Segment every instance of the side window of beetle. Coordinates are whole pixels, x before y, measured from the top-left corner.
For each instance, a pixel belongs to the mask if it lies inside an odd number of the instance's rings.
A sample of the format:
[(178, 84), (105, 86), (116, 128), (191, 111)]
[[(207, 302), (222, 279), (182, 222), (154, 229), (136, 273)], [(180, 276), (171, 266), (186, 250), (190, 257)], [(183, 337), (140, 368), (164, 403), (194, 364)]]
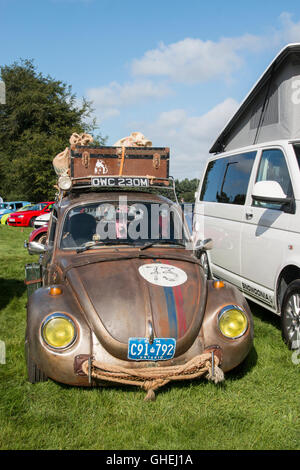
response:
[[(286, 161), (283, 152), (279, 149), (267, 149), (262, 152), (261, 160), (259, 166), (257, 175), (256, 182), (265, 181), (275, 181), (280, 184), (283, 191), (287, 197), (293, 197), (292, 185)], [(282, 210), (282, 204), (266, 203), (255, 201), (253, 203), (254, 206), (277, 210)]]

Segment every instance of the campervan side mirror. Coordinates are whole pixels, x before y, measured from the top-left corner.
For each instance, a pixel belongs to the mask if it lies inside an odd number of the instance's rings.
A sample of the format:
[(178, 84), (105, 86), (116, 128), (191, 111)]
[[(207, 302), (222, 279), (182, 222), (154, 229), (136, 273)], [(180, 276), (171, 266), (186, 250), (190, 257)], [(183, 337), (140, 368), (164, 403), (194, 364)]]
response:
[(292, 200), (292, 198), (287, 197), (279, 183), (275, 181), (262, 181), (255, 183), (252, 194), (252, 199), (255, 201), (267, 203), (275, 203), (279, 204), (290, 203)]

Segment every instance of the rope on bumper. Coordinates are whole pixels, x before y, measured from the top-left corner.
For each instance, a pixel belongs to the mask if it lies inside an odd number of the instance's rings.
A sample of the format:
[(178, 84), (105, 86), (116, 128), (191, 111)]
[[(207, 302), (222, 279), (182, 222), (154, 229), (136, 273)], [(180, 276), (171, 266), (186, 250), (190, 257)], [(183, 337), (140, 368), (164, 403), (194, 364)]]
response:
[[(204, 375), (207, 379), (217, 383), (224, 380), (224, 374), (219, 365), (220, 361), (218, 357), (208, 353), (204, 353), (196, 356), (186, 363), (181, 365), (161, 367), (155, 367), (139, 368), (135, 369), (104, 363), (97, 361), (92, 361), (91, 366), (91, 376), (95, 379), (128, 385), (138, 386), (147, 392), (145, 400), (155, 400), (155, 391), (159, 388), (172, 381), (187, 380), (198, 378)], [(82, 365), (83, 372), (88, 376), (88, 361), (85, 361)]]

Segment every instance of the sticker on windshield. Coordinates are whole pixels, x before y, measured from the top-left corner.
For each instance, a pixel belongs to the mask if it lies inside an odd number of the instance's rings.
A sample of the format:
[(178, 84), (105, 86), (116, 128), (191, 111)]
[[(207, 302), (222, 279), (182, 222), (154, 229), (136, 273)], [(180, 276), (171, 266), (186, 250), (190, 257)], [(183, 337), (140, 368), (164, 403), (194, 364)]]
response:
[(151, 264), (146, 264), (139, 267), (139, 272), (142, 277), (149, 282), (156, 285), (166, 287), (174, 287), (183, 284), (187, 279), (187, 274), (181, 269), (177, 267), (171, 265), (156, 263)]

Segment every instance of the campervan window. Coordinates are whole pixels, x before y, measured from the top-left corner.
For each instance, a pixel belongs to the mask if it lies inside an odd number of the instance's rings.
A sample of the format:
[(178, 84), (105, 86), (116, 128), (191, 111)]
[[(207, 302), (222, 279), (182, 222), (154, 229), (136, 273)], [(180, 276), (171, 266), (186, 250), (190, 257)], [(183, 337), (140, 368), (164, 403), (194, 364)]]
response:
[(210, 162), (205, 175), (201, 193), (200, 200), (204, 201), (226, 203), (230, 204), (243, 205), (245, 202), (249, 180), (253, 164), (256, 156), (256, 152), (250, 152), (217, 159)]
[[(275, 181), (280, 184), (281, 188), (288, 197), (293, 197), (292, 185), (289, 173), (284, 154), (280, 149), (267, 149), (262, 152), (262, 154), (256, 180), (257, 182), (264, 181)], [(275, 209), (280, 210), (283, 206), (280, 204), (262, 203), (260, 202), (254, 201), (253, 205), (270, 209)]]
[(300, 144), (297, 144), (293, 145), (293, 146), (297, 160), (299, 168), (300, 170)]

